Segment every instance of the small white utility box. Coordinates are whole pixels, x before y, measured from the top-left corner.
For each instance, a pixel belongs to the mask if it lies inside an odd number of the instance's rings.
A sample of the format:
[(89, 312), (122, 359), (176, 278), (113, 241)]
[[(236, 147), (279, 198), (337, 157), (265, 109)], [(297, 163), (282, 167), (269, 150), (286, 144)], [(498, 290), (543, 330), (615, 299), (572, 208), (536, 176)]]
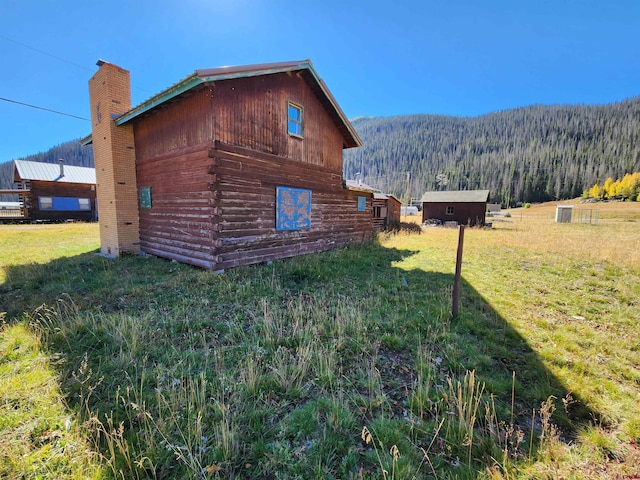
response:
[(573, 205), (558, 205), (556, 209), (556, 223), (571, 223), (573, 207)]

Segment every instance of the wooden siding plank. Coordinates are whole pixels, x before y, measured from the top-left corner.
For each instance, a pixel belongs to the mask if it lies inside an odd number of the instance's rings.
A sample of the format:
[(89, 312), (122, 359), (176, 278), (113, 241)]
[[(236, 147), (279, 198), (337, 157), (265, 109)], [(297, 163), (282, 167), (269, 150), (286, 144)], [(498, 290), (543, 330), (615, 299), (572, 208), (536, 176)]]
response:
[[(205, 142), (198, 145), (178, 149), (172, 154), (164, 154), (137, 161), (137, 180), (139, 186), (152, 186), (152, 209), (140, 209), (140, 246), (143, 251), (155, 255), (207, 268), (215, 268), (215, 259), (213, 243), (214, 229), (214, 193), (211, 189), (209, 169), (214, 161), (207, 155), (212, 142)], [(154, 152), (155, 148), (143, 151), (147, 153)]]

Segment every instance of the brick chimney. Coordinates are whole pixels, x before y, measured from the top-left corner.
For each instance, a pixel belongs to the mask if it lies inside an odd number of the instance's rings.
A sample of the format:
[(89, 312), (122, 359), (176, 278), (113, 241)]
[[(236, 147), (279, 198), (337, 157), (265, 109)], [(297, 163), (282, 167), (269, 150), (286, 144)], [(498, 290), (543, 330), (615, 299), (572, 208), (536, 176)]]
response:
[(133, 125), (116, 126), (114, 119), (131, 109), (130, 76), (129, 71), (99, 59), (97, 63), (99, 69), (89, 81), (94, 159), (96, 174), (101, 249), (101, 253), (107, 256), (116, 257), (123, 253), (139, 253), (139, 223)]

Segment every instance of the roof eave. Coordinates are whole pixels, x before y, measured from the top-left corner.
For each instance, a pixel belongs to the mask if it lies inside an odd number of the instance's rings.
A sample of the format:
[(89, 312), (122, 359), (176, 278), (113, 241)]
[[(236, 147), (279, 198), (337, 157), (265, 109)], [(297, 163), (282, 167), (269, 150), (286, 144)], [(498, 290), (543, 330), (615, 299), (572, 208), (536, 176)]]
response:
[(205, 82), (195, 71), (193, 74), (176, 84), (151, 98), (129, 111), (118, 117), (114, 120), (116, 125), (119, 126), (124, 124), (152, 109), (170, 100), (195, 87)]
[(309, 70), (312, 74), (320, 86), (323, 92), (328, 99), (335, 110), (346, 127), (353, 140), (352, 144), (344, 144), (345, 148), (351, 148), (363, 146), (362, 140), (348, 119), (322, 79), (318, 77), (317, 72), (310, 66)]
[(93, 143), (92, 134), (90, 134), (85, 137), (80, 139), (79, 142), (81, 146), (87, 146), (92, 144)]
[(206, 82), (210, 82), (224, 80), (257, 76), (271, 74), (288, 72), (292, 71), (312, 68), (310, 60), (303, 60), (299, 61), (281, 62), (276, 63), (260, 64), (240, 66), (226, 67), (220, 67), (196, 70), (195, 74)]
[[(152, 97), (138, 106), (120, 116), (115, 119), (115, 124), (119, 126), (124, 124), (162, 104), (203, 83), (287, 72), (299, 70), (308, 70), (312, 76), (346, 128), (348, 133), (343, 142), (344, 148), (350, 148), (362, 146), (362, 141), (324, 82), (317, 74), (310, 60), (283, 62), (258, 65), (249, 65), (242, 67), (223, 67), (208, 69), (200, 69), (175, 85)], [(85, 145), (91, 144), (89, 140)]]
[[(455, 191), (433, 192), (425, 192), (421, 198), (420, 203), (453, 203), (457, 202), (462, 203), (477, 203), (488, 202), (490, 197), (490, 190), (466, 190), (462, 191)], [(464, 198), (464, 196), (461, 198), (442, 198), (443, 196), (437, 194), (459, 193), (464, 194), (473, 192), (478, 193), (478, 198)], [(479, 194), (483, 195), (480, 200)]]

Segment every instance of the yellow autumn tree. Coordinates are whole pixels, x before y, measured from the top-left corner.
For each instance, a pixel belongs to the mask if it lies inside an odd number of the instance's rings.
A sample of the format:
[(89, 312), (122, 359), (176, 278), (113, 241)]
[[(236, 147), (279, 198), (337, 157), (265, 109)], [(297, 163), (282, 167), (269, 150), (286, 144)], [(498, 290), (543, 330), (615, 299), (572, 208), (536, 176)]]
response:
[(601, 189), (598, 183), (597, 183), (591, 187), (587, 192), (587, 198), (593, 198), (598, 200), (601, 199)]
[(602, 197), (604, 198), (611, 199), (615, 198), (615, 184), (614, 180), (610, 177), (605, 180), (603, 187), (603, 193)]
[(629, 174), (625, 174), (623, 178), (614, 181), (611, 177), (607, 178), (602, 186), (597, 183), (583, 193), (583, 197), (588, 198), (593, 198), (598, 200), (609, 199), (635, 200), (640, 201), (640, 172), (636, 172)]

